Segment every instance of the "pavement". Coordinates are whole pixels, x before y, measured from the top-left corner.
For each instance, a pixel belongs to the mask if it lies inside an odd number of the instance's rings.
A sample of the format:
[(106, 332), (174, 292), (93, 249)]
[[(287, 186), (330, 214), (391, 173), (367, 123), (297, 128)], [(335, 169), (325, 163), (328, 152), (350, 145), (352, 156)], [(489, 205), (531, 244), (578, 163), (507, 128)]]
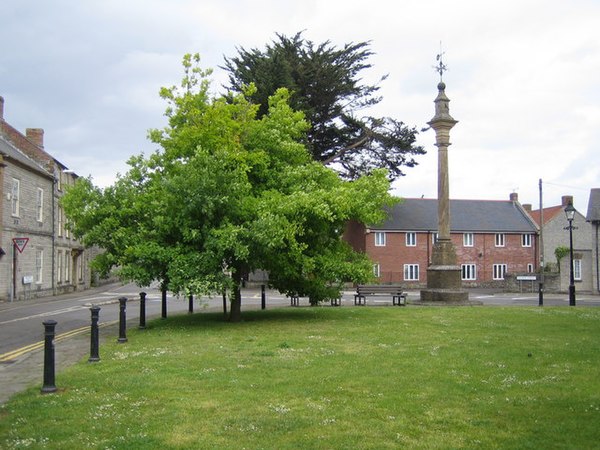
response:
[[(20, 352), (18, 356), (7, 361), (0, 360), (0, 405), (5, 404), (13, 394), (29, 388), (41, 389), (43, 382), (44, 356), (43, 345), (34, 351)], [(62, 370), (89, 357), (90, 351), (90, 331), (67, 336), (55, 342), (55, 372), (57, 379), (57, 387), (60, 388), (58, 376)], [(470, 290), (470, 298), (480, 298), (484, 306), (530, 306), (537, 305), (537, 293), (530, 293), (528, 297), (523, 294), (513, 294), (519, 296), (512, 299), (509, 298), (511, 294), (499, 294), (489, 290)], [(102, 358), (102, 343), (112, 339), (116, 340), (119, 335), (119, 328), (118, 323), (112, 323), (99, 328), (100, 354)], [(564, 294), (546, 294), (547, 305), (558, 304), (566, 305)], [(594, 294), (577, 304), (583, 306), (600, 306), (600, 296)], [(71, 293), (63, 296), (45, 297), (28, 300), (28, 302), (49, 302), (58, 298), (75, 297), (82, 293)], [(85, 291), (86, 294), (101, 293), (123, 285), (119, 283), (100, 287)], [(353, 304), (352, 293), (346, 292), (344, 304)], [(13, 304), (0, 302), (0, 314)], [(409, 292), (409, 301), (418, 299), (419, 292)], [(258, 303), (254, 302), (249, 308), (256, 308)], [(499, 301), (497, 295), (502, 295), (503, 301)], [(128, 319), (133, 323), (129, 327), (139, 319)], [(279, 307), (290, 303), (278, 303)], [(149, 315), (148, 319), (158, 317)], [(111, 303), (119, 302), (112, 299)], [(375, 302), (369, 304), (374, 306)]]
[[(36, 350), (22, 353), (14, 359), (4, 362), (0, 362), (0, 405), (6, 403), (11, 396), (32, 386), (41, 388), (43, 384), (44, 356), (44, 346)], [(75, 334), (55, 342), (55, 372), (57, 376), (61, 371), (89, 356), (90, 348), (90, 332)], [(116, 339), (119, 334), (118, 322), (101, 328), (99, 335), (100, 347), (108, 339)], [(28, 303), (42, 303), (66, 297), (74, 297), (82, 293), (44, 297), (28, 300)], [(103, 292), (121, 284), (119, 283), (104, 286), (85, 291), (86, 293)], [(11, 307), (14, 303), (5, 302), (0, 304), (0, 315), (4, 309)]]

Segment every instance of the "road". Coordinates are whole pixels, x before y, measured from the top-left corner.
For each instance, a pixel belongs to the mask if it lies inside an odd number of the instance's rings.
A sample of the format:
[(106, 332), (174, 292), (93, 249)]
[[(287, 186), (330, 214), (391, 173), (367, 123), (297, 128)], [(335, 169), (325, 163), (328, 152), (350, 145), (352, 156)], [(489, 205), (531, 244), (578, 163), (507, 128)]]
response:
[[(470, 300), (480, 301), (485, 306), (539, 306), (539, 296), (537, 292), (508, 293), (502, 292), (496, 292), (489, 290), (479, 290), (475, 289), (470, 292)], [(553, 293), (544, 293), (543, 300), (543, 306), (569, 306), (568, 293), (557, 294)], [(579, 307), (596, 307), (600, 306), (600, 296), (596, 294), (584, 294), (578, 293), (576, 297), (576, 305)]]
[[(124, 296), (132, 300), (138, 300), (128, 302), (127, 312), (130, 318), (139, 317), (139, 313), (135, 308), (139, 303), (139, 291), (132, 285), (112, 285), (109, 290), (101, 291), (97, 290), (80, 292), (62, 296), (20, 301), (1, 305), (0, 310), (0, 360), (5, 359), (7, 354), (34, 344), (42, 340), (44, 328), (41, 322), (52, 319), (57, 321), (56, 330), (57, 336), (70, 335), (81, 330), (89, 330), (91, 319), (90, 306), (95, 305), (101, 306), (99, 325), (106, 326), (118, 320), (119, 316), (118, 298)], [(156, 308), (156, 301), (151, 293), (148, 299), (147, 310), (149, 315), (160, 314), (160, 308)], [(172, 302), (173, 307), (181, 309), (182, 302)]]

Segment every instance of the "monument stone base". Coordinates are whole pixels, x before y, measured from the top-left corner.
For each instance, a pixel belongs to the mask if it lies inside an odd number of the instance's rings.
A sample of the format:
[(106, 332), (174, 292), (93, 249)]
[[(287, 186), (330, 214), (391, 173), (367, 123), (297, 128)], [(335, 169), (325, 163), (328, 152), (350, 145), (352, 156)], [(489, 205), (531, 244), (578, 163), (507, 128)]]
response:
[(433, 264), (427, 269), (427, 288), (420, 291), (420, 301), (425, 303), (466, 304), (472, 304), (469, 301), (468, 292), (462, 289), (461, 267), (456, 264), (456, 257), (453, 245), (450, 240), (441, 240), (436, 243), (433, 250), (432, 259)]

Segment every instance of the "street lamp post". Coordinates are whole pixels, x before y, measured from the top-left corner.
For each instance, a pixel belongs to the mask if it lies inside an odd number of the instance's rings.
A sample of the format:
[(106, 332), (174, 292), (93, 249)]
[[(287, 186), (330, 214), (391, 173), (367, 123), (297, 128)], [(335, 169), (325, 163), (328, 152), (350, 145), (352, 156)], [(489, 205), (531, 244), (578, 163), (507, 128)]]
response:
[(576, 306), (575, 286), (574, 281), (574, 273), (573, 250), (573, 229), (575, 229), (572, 224), (575, 216), (575, 211), (576, 211), (571, 202), (570, 201), (564, 210), (569, 224), (565, 229), (569, 229), (569, 237), (570, 245), (569, 243), (570, 255), (570, 273), (569, 296), (569, 306)]

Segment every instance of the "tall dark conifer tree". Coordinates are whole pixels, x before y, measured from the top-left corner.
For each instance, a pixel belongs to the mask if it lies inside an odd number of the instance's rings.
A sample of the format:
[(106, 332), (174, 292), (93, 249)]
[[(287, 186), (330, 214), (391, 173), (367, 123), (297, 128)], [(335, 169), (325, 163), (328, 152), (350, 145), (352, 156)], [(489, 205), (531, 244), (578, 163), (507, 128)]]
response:
[(328, 41), (316, 45), (298, 33), (291, 38), (278, 34), (276, 39), (263, 50), (239, 48), (237, 57), (225, 58), (224, 69), (229, 72), (229, 90), (236, 93), (243, 92), (243, 86), (254, 83), (257, 88), (249, 100), (260, 105), (259, 116), (267, 113), (268, 99), (279, 87), (286, 87), (292, 93), (291, 106), (304, 112), (310, 127), (306, 136), (306, 143), (315, 160), (332, 165), (347, 179), (355, 179), (362, 174), (370, 173), (374, 168), (386, 168), (392, 180), (404, 175), (403, 168), (416, 166), (415, 156), (424, 154), (425, 150), (416, 144), (417, 129), (406, 126), (402, 121), (387, 117), (376, 118), (362, 113), (369, 107), (378, 104), (382, 99), (377, 93), (380, 86), (363, 84), (360, 76), (362, 71), (371, 67), (367, 60), (373, 54), (369, 42), (349, 43), (338, 49)]

